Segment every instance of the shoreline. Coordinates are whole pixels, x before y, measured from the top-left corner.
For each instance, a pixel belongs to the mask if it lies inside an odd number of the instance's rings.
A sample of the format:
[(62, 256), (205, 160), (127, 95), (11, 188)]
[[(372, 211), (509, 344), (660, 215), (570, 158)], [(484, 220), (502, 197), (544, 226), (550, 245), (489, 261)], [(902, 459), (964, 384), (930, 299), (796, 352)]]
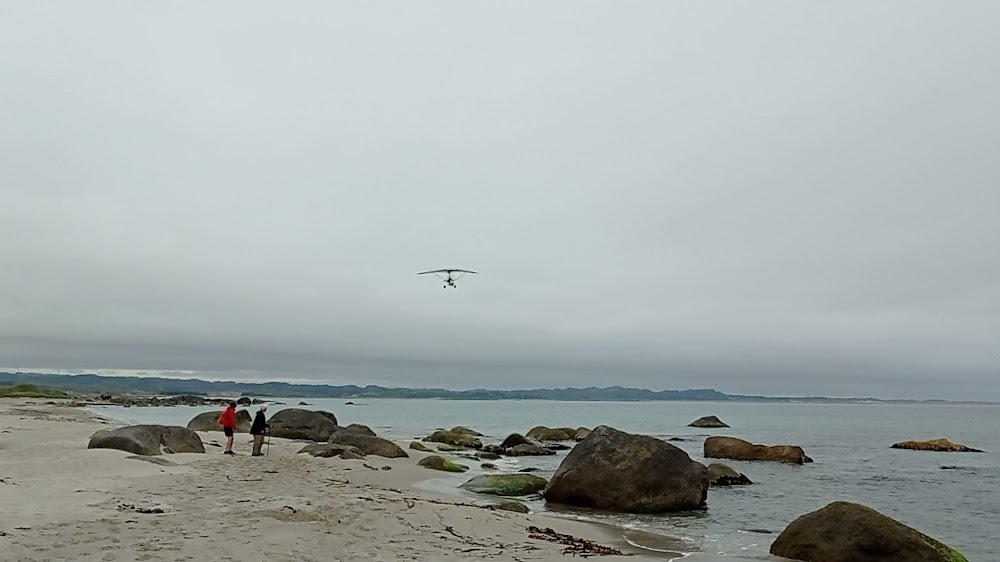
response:
[[(179, 454), (137, 459), (123, 451), (86, 449), (89, 437), (99, 429), (124, 425), (82, 408), (48, 404), (44, 399), (1, 399), (0, 404), (0, 500), (7, 508), (0, 516), (0, 544), (15, 560), (179, 560), (181, 556), (162, 557), (155, 554), (167, 551), (202, 559), (206, 547), (216, 555), (221, 548), (236, 559), (265, 555), (268, 560), (320, 560), (339, 550), (345, 559), (435, 559), (442, 558), (541, 561), (565, 559), (560, 544), (529, 538), (528, 526), (546, 528), (619, 549), (635, 560), (667, 560), (678, 558), (635, 546), (623, 528), (539, 513), (525, 515), (470, 506), (477, 500), (430, 492), (419, 484), (442, 476), (415, 464), (426, 454), (408, 450), (412, 458), (390, 459), (369, 456), (365, 461), (317, 458), (297, 454), (304, 444), (272, 437), (269, 457), (249, 457), (248, 435), (237, 434), (234, 459), (221, 454), (222, 432), (201, 433), (207, 454)], [(136, 513), (135, 508), (160, 508), (161, 514)], [(688, 560), (715, 560), (693, 553)]]

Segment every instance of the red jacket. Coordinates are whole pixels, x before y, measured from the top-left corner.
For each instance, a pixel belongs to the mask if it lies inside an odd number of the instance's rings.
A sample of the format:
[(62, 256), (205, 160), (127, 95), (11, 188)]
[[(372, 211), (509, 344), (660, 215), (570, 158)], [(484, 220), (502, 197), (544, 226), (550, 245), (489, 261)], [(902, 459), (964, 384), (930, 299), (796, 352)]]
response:
[(219, 422), (223, 427), (227, 428), (231, 428), (235, 429), (237, 425), (236, 409), (232, 407), (228, 407), (221, 416)]

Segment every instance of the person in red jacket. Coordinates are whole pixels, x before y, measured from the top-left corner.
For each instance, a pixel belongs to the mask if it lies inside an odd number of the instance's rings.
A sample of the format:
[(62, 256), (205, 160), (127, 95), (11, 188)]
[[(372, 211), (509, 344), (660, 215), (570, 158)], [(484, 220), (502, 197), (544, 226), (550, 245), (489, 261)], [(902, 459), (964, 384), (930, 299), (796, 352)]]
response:
[(228, 407), (221, 416), (219, 422), (223, 427), (224, 434), (227, 438), (226, 447), (223, 454), (236, 455), (232, 449), (234, 441), (234, 436), (237, 424), (236, 406), (236, 402), (230, 402)]

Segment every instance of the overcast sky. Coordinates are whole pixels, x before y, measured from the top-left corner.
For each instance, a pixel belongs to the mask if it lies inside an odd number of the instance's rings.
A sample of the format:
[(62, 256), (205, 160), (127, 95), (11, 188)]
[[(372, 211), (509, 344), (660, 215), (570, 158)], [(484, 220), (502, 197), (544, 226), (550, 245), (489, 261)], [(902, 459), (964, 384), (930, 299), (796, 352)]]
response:
[[(0, 366), (25, 369), (191, 371), (206, 378), (315, 380), (339, 383), (489, 388), (627, 385), (658, 389), (713, 387), (726, 392), (1000, 400), (1000, 2), (470, 2), (0, 2)], [(481, 271), (448, 290), (418, 270), (457, 266)]]

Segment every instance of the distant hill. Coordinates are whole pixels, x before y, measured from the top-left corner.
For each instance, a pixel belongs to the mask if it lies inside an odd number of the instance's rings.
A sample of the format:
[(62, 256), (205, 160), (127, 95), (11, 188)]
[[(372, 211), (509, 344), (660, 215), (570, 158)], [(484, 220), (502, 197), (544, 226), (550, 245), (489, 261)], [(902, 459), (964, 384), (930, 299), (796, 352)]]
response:
[(92, 374), (71, 375), (0, 372), (0, 386), (28, 384), (78, 393), (101, 393), (151, 395), (194, 395), (224, 397), (246, 396), (261, 397), (338, 398), (425, 398), (467, 400), (551, 400), (574, 401), (730, 401), (757, 402), (919, 402), (915, 401), (890, 401), (871, 398), (779, 397), (729, 395), (713, 389), (665, 390), (658, 391), (617, 386), (608, 387), (514, 390), (492, 390), (488, 389), (454, 390), (435, 388), (390, 388), (373, 385), (364, 386), (348, 385), (296, 384), (281, 382), (252, 383), (229, 381), (207, 381), (196, 379), (176, 379), (159, 377), (107, 376)]
[(364, 386), (346, 385), (296, 384), (281, 382), (251, 383), (228, 381), (207, 381), (196, 379), (175, 379), (159, 377), (124, 377), (89, 374), (67, 375), (29, 373), (0, 373), (0, 385), (31, 384), (81, 393), (114, 393), (118, 394), (232, 396), (328, 398), (430, 398), (475, 400), (534, 399), (585, 401), (694, 400), (728, 400), (730, 396), (711, 389), (653, 391), (646, 389), (615, 387), (605, 388), (513, 390), (508, 391), (483, 389), (467, 390), (392, 388), (373, 385)]

